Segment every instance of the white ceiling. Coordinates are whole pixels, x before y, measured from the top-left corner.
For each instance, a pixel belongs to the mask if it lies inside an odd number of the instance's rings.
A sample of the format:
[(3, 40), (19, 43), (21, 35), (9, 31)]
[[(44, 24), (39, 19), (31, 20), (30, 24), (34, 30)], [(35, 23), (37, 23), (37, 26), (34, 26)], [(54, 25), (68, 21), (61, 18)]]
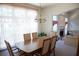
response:
[(56, 3), (30, 3), (33, 5), (43, 8), (43, 7), (47, 7), (51, 5), (56, 5)]

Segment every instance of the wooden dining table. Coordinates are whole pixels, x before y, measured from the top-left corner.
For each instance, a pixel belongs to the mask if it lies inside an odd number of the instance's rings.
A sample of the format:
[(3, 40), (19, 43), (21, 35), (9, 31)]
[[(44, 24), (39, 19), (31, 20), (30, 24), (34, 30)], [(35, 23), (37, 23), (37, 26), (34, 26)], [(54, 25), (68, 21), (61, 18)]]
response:
[(42, 37), (40, 37), (34, 41), (32, 41), (29, 43), (20, 42), (16, 43), (16, 47), (21, 50), (28, 54), (35, 54), (33, 53), (39, 50), (43, 47), (43, 40), (44, 40), (51, 37), (44, 36)]

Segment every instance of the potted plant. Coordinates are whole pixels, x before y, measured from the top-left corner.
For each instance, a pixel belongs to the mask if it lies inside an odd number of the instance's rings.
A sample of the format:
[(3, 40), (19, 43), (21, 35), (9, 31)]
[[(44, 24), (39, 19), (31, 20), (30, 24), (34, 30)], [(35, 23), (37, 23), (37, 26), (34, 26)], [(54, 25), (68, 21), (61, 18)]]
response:
[(47, 34), (43, 32), (39, 33), (38, 34), (39, 37), (46, 36), (47, 36)]

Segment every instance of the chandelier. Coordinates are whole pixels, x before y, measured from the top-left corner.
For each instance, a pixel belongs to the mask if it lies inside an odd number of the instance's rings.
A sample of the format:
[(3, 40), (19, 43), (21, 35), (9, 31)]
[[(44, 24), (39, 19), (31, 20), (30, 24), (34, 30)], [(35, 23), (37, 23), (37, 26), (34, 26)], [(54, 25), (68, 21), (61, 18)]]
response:
[(41, 12), (41, 2), (40, 4), (39, 15), (40, 16), (37, 16), (35, 20), (41, 23), (47, 22), (46, 21), (46, 19), (42, 17)]

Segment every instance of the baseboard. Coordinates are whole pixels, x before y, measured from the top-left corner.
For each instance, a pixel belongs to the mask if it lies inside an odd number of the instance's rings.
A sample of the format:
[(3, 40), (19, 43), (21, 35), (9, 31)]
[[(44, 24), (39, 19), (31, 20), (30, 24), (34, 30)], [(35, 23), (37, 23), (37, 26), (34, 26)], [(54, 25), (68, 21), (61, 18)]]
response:
[[(7, 50), (7, 48), (3, 48), (5, 49), (1, 49), (0, 52), (3, 51)], [(11, 47), (14, 48), (15, 48), (15, 46)]]

